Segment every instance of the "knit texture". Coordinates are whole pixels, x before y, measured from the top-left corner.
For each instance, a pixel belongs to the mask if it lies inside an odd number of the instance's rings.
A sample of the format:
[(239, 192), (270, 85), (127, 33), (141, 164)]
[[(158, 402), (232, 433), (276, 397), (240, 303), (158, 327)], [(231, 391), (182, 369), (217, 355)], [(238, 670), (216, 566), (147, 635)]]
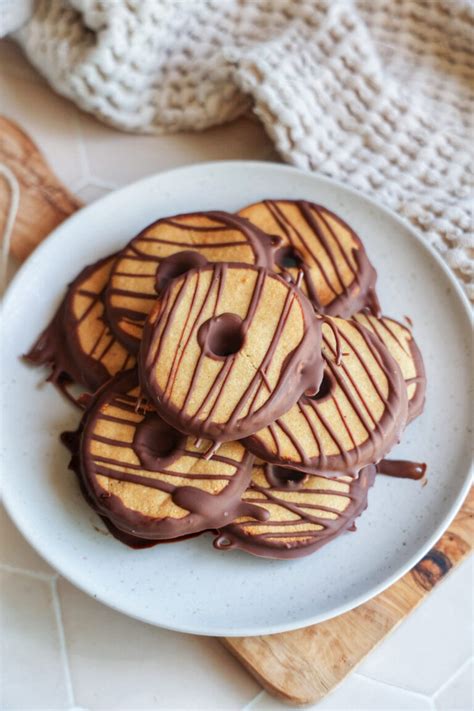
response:
[(471, 215), (473, 108), (472, 97), (474, 72), (473, 41), (474, 10), (469, 0), (39, 0), (34, 15), (16, 34), (27, 55), (58, 91), (107, 123), (125, 130), (155, 133), (204, 128), (231, 120), (252, 108), (262, 122), (284, 161), (334, 177), (374, 197), (408, 220), (438, 249), (474, 300)]

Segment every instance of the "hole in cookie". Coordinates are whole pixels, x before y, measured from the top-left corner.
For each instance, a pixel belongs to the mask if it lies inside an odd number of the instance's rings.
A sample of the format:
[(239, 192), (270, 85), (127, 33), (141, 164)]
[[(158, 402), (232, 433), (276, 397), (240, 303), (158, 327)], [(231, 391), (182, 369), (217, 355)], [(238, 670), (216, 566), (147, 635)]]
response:
[(275, 262), (279, 267), (283, 269), (296, 268), (301, 268), (304, 262), (301, 256), (298, 251), (292, 246), (286, 246), (281, 248), (276, 252), (275, 257)]
[(148, 413), (142, 421), (137, 425), (133, 442), (133, 447), (139, 458), (143, 466), (153, 471), (157, 471), (168, 465), (177, 459), (182, 453), (186, 440), (186, 436), (161, 419), (156, 413)]
[(321, 384), (318, 391), (315, 395), (309, 396), (311, 400), (320, 401), (329, 397), (332, 393), (334, 386), (334, 382), (332, 376), (325, 370)]
[(265, 464), (265, 475), (270, 485), (279, 488), (285, 487), (290, 488), (296, 488), (302, 485), (307, 480), (308, 476), (307, 473), (277, 465)]
[(220, 535), (222, 536), (219, 536), (215, 539), (213, 544), (216, 549), (221, 550), (227, 549), (233, 547), (232, 541), (224, 535)]
[(214, 318), (210, 319), (201, 325), (198, 334), (198, 341), (204, 352), (212, 357), (221, 358), (225, 358), (236, 353), (242, 348), (245, 338), (245, 334), (242, 320), (237, 314), (225, 313)]
[(191, 250), (186, 250), (174, 254), (164, 259), (160, 264), (157, 271), (155, 283), (155, 288), (158, 293), (162, 291), (172, 280), (184, 274), (194, 268), (202, 268), (208, 263), (206, 258), (199, 253)]

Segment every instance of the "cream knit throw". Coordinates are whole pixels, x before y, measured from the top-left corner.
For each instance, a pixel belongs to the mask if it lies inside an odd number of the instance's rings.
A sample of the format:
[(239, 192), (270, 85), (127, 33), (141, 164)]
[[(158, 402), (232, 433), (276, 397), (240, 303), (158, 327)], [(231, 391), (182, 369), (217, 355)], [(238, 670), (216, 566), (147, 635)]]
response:
[(34, 14), (16, 35), (29, 57), (57, 90), (106, 122), (125, 130), (155, 133), (204, 128), (233, 119), (251, 108), (260, 119), (282, 157), (291, 164), (334, 177), (376, 198), (410, 220), (440, 252), (474, 298), (470, 191), (471, 167), (474, 10), (469, 0), (38, 0)]

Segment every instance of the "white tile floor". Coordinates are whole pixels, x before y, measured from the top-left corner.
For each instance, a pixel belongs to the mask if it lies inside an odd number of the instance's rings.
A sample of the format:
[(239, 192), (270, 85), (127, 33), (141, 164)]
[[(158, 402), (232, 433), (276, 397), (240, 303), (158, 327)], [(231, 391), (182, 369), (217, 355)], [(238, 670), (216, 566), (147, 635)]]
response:
[[(104, 709), (128, 711), (132, 709), (254, 709), (259, 711), (286, 708), (266, 694), (216, 640), (186, 636), (150, 627), (110, 610), (72, 587), (39, 558), (0, 509), (0, 546), (2, 655), (0, 708), (5, 709)], [(186, 163), (225, 158), (277, 159), (271, 144), (261, 128), (253, 119), (243, 119), (228, 126), (197, 134), (156, 137), (126, 135), (103, 126), (53, 93), (11, 42), (0, 41), (0, 111), (21, 123), (39, 144), (60, 178), (86, 203), (117, 187), (148, 174)], [(359, 711), (394, 709), (435, 709), (439, 711), (467, 711), (473, 708), (473, 611), (472, 600), (473, 564), (470, 560), (438, 587), (423, 605), (317, 708)]]

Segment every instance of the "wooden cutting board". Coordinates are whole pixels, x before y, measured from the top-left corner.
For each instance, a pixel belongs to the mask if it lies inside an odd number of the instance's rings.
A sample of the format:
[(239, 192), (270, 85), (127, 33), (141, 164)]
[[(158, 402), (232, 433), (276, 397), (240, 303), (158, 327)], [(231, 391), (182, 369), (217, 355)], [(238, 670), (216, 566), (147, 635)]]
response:
[[(472, 491), (447, 532), (410, 572), (384, 592), (363, 605), (334, 619), (296, 631), (267, 636), (235, 638), (228, 638), (221, 640), (226, 647), (269, 692), (290, 704), (299, 705), (317, 702), (347, 676), (386, 635), (398, 625), (430, 592), (440, 581), (468, 555), (472, 548), (474, 533), (474, 496)], [(0, 163), (6, 164), (16, 176), (20, 187), (20, 205), (11, 240), (11, 251), (18, 259), (25, 259), (40, 241), (56, 226), (81, 206), (54, 175), (36, 146), (22, 130), (12, 122), (0, 117)], [(8, 185), (0, 176), (0, 229), (4, 224), (10, 199)]]

